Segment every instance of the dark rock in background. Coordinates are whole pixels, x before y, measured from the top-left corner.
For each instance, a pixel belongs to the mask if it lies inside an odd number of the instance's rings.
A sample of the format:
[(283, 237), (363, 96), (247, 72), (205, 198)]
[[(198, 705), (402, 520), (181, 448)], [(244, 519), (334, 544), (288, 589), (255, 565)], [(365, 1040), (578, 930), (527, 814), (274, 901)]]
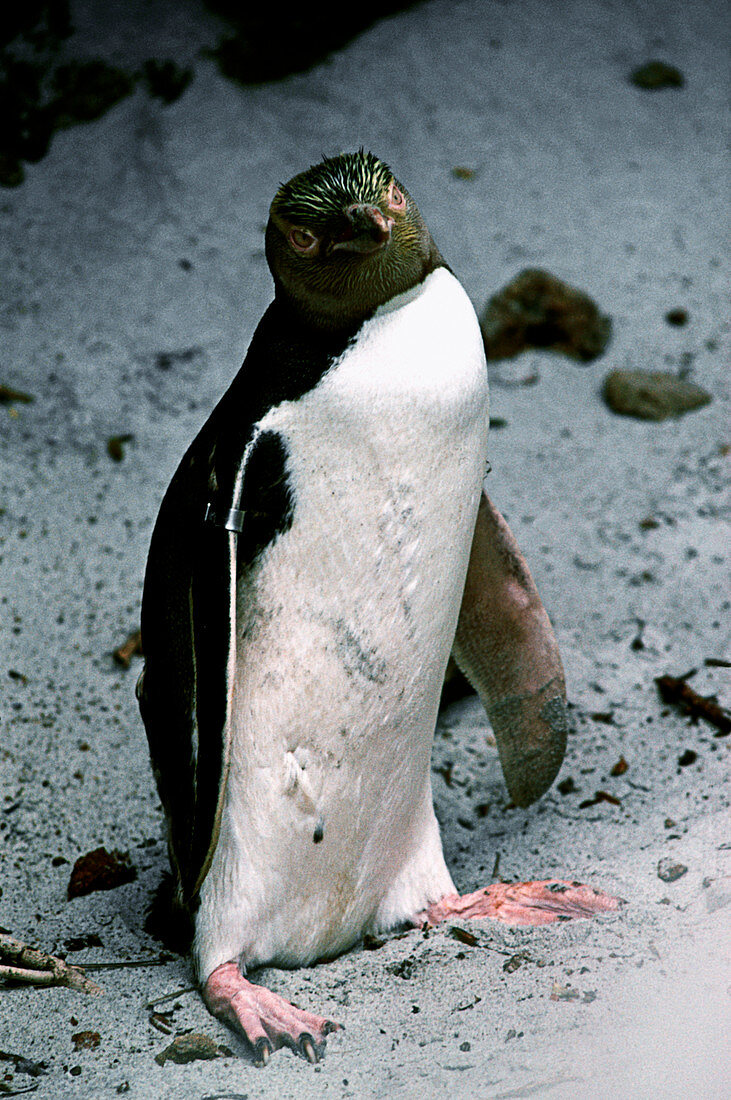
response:
[(635, 86), (648, 90), (657, 90), (670, 87), (682, 87), (684, 83), (684, 78), (682, 74), (677, 68), (662, 61), (652, 60), (634, 70), (631, 74), (629, 79)]
[(68, 3), (32, 4), (3, 17), (0, 26), (0, 187), (18, 187), (25, 178), (24, 162), (34, 163), (45, 157), (55, 131), (99, 118), (134, 90), (141, 78), (149, 95), (169, 104), (180, 96), (192, 79), (192, 70), (180, 68), (171, 60), (148, 59), (142, 66), (142, 72), (127, 71), (100, 58), (62, 60), (63, 41), (73, 35)]
[(207, 0), (207, 8), (232, 24), (235, 34), (224, 39), (211, 53), (224, 76), (242, 84), (256, 84), (280, 79), (293, 73), (305, 72), (380, 19), (413, 6), (413, 2), (393, 2), (377, 0), (366, 6), (340, 6), (335, 16), (329, 6), (306, 5), (299, 9), (290, 9), (284, 17), (278, 18), (275, 30), (270, 9), (245, 6), (233, 0)]
[(602, 314), (589, 296), (541, 269), (525, 269), (489, 300), (480, 320), (488, 360), (511, 358), (530, 347), (561, 352), (583, 362), (591, 361), (605, 351), (611, 335), (611, 318)]
[(605, 379), (603, 392), (604, 400), (613, 411), (623, 415), (644, 419), (660, 421), (670, 417), (678, 417), (686, 412), (706, 406), (713, 399), (701, 386), (668, 372), (651, 372), (639, 370), (614, 370)]

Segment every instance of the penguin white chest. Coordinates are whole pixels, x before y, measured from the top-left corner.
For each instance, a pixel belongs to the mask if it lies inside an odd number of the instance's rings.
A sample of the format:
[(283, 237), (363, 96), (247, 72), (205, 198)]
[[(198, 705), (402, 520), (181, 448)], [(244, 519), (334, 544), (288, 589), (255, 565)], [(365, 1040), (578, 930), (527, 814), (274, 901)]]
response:
[(415, 289), (379, 309), (317, 386), (300, 399), (274, 407), (258, 424), (259, 432), (277, 432), (284, 446), (293, 506), (291, 525), (266, 550), (238, 586), (238, 629), (229, 772), (218, 847), (202, 890), (196, 947), (201, 975), (235, 955), (250, 965), (271, 961), (293, 966), (345, 949), (370, 928), (394, 925), (451, 889), (431, 800), (430, 753), (443, 675), (455, 631), (484, 471), (488, 418), (487, 376), (478, 324), (466, 294), (453, 276), (441, 267)]

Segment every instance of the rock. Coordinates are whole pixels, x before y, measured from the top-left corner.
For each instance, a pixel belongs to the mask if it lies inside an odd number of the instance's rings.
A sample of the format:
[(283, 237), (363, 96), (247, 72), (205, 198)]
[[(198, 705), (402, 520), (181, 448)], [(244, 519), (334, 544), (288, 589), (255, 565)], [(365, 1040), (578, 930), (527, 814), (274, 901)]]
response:
[(627, 771), (629, 766), (626, 760), (622, 755), (619, 759), (612, 767), (610, 773), (614, 777), (621, 776)]
[(669, 310), (665, 315), (665, 319), (668, 324), (677, 327), (681, 327), (687, 324), (689, 316), (687, 311), (680, 307)]
[(632, 72), (629, 79), (634, 85), (647, 90), (657, 90), (670, 87), (682, 87), (684, 83), (684, 78), (681, 72), (675, 67), (664, 62), (653, 60), (639, 67)]
[(217, 62), (223, 76), (246, 86), (281, 79), (293, 73), (304, 72), (325, 60), (333, 52), (341, 49), (353, 38), (379, 19), (409, 7), (414, 0), (375, 0), (368, 5), (340, 5), (337, 18), (333, 18), (329, 5), (294, 6), (277, 12), (276, 34), (271, 34), (271, 10), (257, 5), (234, 3), (229, 0), (207, 0), (207, 7), (230, 24), (234, 32), (233, 36), (224, 38), (210, 54)]
[(663, 882), (670, 883), (676, 881), (686, 873), (688, 869), (686, 865), (675, 861), (669, 857), (665, 857), (659, 860), (657, 867), (657, 875)]
[(574, 1001), (579, 1000), (581, 996), (580, 991), (572, 987), (566, 986), (554, 981), (550, 997), (550, 1001)]
[(107, 441), (107, 452), (110, 458), (117, 462), (121, 462), (124, 458), (125, 453), (124, 448), (126, 444), (134, 441), (134, 436), (130, 432), (125, 434), (117, 435), (110, 437)]
[(228, 1052), (226, 1048), (222, 1047), (208, 1036), (196, 1033), (190, 1033), (175, 1037), (174, 1041), (155, 1057), (155, 1061), (162, 1066), (169, 1060), (177, 1064), (186, 1064), (196, 1060), (208, 1060), (223, 1056)]
[(701, 386), (668, 372), (651, 372), (640, 370), (618, 370), (611, 371), (604, 381), (603, 396), (606, 404), (616, 413), (643, 419), (660, 421), (670, 417), (678, 417), (689, 411), (700, 408), (708, 404), (713, 398)]
[(115, 850), (110, 853), (102, 846), (76, 859), (68, 885), (67, 895), (69, 900), (97, 891), (114, 889), (121, 885), (135, 880), (137, 876), (136, 868), (131, 864), (129, 853)]
[(95, 1050), (100, 1044), (101, 1038), (99, 1032), (88, 1030), (86, 1031), (81, 1031), (72, 1035), (72, 1039), (75, 1051), (86, 1050)]
[(87, 61), (72, 61), (57, 68), (53, 74), (51, 82), (55, 97), (49, 107), (52, 116), (55, 129), (61, 129), (80, 123), (93, 121), (103, 116), (108, 110), (134, 90), (134, 77), (101, 59), (92, 59)]
[(175, 62), (169, 59), (164, 60), (150, 59), (144, 62), (142, 69), (143, 75), (149, 96), (161, 99), (164, 104), (168, 105), (177, 100), (190, 83), (193, 77), (192, 69), (179, 67)]
[(605, 352), (611, 333), (611, 318), (602, 314), (589, 296), (541, 269), (525, 269), (488, 301), (480, 320), (487, 358), (491, 360), (513, 357), (529, 348), (547, 349), (565, 354), (585, 363)]

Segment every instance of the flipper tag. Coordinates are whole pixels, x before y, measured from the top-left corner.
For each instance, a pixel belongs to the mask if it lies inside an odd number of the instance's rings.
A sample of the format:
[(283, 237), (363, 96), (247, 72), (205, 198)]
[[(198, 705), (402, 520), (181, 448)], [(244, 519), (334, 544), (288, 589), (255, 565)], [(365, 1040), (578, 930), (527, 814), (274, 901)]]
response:
[(212, 502), (208, 502), (204, 518), (204, 522), (218, 526), (237, 533), (241, 533), (244, 525), (245, 510), (233, 508), (228, 510), (220, 517)]

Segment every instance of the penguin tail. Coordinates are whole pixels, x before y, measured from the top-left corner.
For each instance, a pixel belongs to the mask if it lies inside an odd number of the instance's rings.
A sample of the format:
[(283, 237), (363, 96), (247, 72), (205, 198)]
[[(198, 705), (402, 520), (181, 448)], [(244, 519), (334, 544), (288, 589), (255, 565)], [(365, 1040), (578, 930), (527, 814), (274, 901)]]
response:
[(181, 955), (186, 955), (191, 948), (194, 932), (194, 919), (192, 913), (181, 901), (178, 886), (171, 872), (164, 872), (147, 911), (144, 926), (146, 932), (161, 943), (169, 950)]

